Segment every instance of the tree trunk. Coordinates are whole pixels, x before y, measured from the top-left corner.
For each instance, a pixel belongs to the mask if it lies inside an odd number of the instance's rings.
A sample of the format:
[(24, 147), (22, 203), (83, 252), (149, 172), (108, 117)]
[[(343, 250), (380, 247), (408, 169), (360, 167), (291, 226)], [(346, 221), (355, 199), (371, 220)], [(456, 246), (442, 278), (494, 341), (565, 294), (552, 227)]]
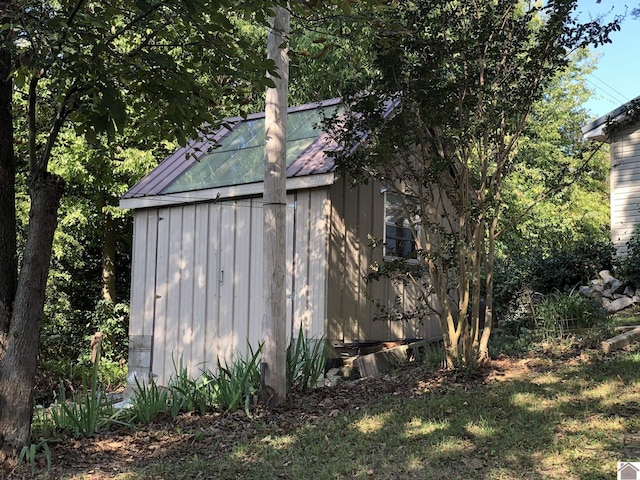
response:
[(102, 251), (102, 285), (101, 294), (102, 300), (111, 303), (115, 303), (116, 299), (116, 285), (115, 266), (116, 246), (115, 223), (113, 219), (103, 211), (106, 204), (104, 194), (100, 193), (96, 202), (99, 216), (102, 218), (103, 236)]
[(39, 338), (45, 299), (45, 292), (54, 234), (57, 224), (57, 213), (64, 187), (63, 179), (48, 173), (40, 172), (32, 177), (30, 184), (31, 205), (26, 244), (18, 282), (6, 350), (0, 361), (0, 459), (7, 454), (13, 456), (25, 445), (29, 444), (33, 406), (32, 397), (35, 379)]
[(12, 81), (9, 76), (11, 70), (12, 58), (8, 50), (0, 47), (0, 267), (0, 357), (2, 354), (4, 341), (8, 332), (17, 282), (16, 228), (15, 201), (15, 158), (13, 145), (14, 137), (12, 118)]
[(265, 138), (264, 217), (264, 259), (263, 293), (265, 311), (263, 322), (264, 337), (263, 356), (263, 398), (271, 406), (282, 403), (286, 397), (286, 212), (286, 126), (288, 99), (288, 49), (281, 46), (287, 41), (290, 14), (286, 8), (279, 5), (275, 9), (275, 17), (270, 19), (272, 27), (268, 38), (268, 58), (274, 59), (280, 78), (272, 77), (277, 88), (268, 88), (266, 94), (265, 127)]

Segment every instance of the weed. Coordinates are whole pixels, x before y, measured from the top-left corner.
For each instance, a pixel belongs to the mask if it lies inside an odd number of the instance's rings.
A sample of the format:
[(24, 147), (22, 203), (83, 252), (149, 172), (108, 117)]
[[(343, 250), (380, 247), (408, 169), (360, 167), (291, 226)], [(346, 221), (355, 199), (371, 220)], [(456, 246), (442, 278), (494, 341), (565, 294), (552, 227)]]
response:
[(136, 420), (141, 423), (149, 423), (160, 415), (169, 412), (169, 399), (168, 390), (159, 386), (153, 380), (147, 385), (139, 383), (137, 377), (135, 380), (136, 386), (134, 390), (133, 401), (131, 409), (133, 415)]
[(30, 464), (31, 473), (31, 477), (35, 477), (36, 463), (36, 458), (38, 451), (43, 451), (46, 459), (48, 473), (51, 469), (51, 453), (47, 441), (44, 439), (40, 439), (40, 441), (36, 444), (25, 445), (21, 451), (18, 460), (18, 470), (22, 466), (23, 462)]
[(260, 357), (262, 349), (262, 344), (254, 351), (249, 344), (249, 358), (247, 359), (240, 357), (230, 364), (225, 363), (223, 366), (218, 359), (217, 366), (217, 375), (207, 372), (203, 375), (213, 387), (213, 392), (216, 403), (218, 407), (228, 411), (237, 409), (240, 405), (244, 405), (245, 411), (249, 417), (249, 409), (252, 398), (256, 396), (259, 391), (260, 385), (260, 375), (259, 371)]
[(319, 380), (323, 376), (328, 353), (324, 339), (307, 338), (301, 326), (296, 339), (292, 338), (287, 351), (287, 357), (286, 374), (288, 391), (298, 388), (305, 390), (316, 386)]

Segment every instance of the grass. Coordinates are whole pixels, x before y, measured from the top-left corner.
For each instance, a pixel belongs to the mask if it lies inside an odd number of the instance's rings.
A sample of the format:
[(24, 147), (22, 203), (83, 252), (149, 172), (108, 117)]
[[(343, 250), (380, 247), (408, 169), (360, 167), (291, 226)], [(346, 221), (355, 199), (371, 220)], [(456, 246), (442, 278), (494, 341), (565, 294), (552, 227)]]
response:
[[(511, 361), (510, 366), (488, 380), (469, 383), (450, 381), (436, 383), (426, 369), (412, 369), (389, 376), (385, 385), (379, 380), (371, 386), (391, 385), (396, 387), (369, 394), (367, 402), (359, 401), (358, 395), (368, 384), (357, 384), (337, 391), (336, 408), (320, 403), (313, 409), (297, 412), (275, 421), (267, 415), (253, 420), (238, 421), (236, 435), (230, 438), (206, 424), (181, 434), (181, 440), (166, 445), (155, 461), (147, 459), (110, 478), (125, 480), (156, 478), (262, 479), (267, 478), (306, 479), (540, 479), (610, 479), (616, 477), (616, 461), (640, 461), (640, 449), (633, 439), (640, 439), (640, 352), (626, 352), (604, 358), (594, 350), (569, 359), (532, 357)], [(76, 480), (93, 477), (87, 474), (63, 477)], [(338, 401), (351, 392), (351, 400)]]

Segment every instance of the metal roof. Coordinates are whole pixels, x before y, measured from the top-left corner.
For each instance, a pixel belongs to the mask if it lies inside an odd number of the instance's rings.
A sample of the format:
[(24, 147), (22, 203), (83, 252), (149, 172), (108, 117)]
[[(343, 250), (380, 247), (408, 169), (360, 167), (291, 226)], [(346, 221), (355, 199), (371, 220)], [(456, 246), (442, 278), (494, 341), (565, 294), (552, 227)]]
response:
[[(227, 126), (218, 130), (212, 138), (207, 140), (193, 140), (184, 147), (178, 149), (126, 193), (121, 199), (129, 199), (261, 182), (263, 173), (264, 122), (265, 113), (261, 112), (244, 118), (238, 117), (227, 119), (223, 124)], [(340, 98), (288, 108), (287, 159), (287, 179), (333, 172), (335, 167), (333, 160), (324, 153), (329, 150), (336, 149), (337, 145), (321, 128), (320, 122), (324, 116), (330, 116), (340, 104)]]

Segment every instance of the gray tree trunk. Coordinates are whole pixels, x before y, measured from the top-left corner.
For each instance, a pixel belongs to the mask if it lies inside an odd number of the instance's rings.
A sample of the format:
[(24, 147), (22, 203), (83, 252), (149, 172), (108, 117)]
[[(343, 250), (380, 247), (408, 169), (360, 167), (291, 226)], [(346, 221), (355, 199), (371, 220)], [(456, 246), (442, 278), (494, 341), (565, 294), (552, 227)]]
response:
[(12, 64), (12, 57), (7, 49), (0, 48), (0, 356), (3, 349), (4, 341), (8, 332), (17, 282), (17, 273), (15, 195), (15, 158), (13, 144), (14, 136), (12, 118), (12, 81), (9, 77)]
[(288, 100), (288, 48), (281, 48), (287, 40), (290, 14), (286, 8), (278, 5), (275, 10), (275, 17), (271, 19), (271, 28), (268, 41), (268, 58), (275, 61), (280, 78), (272, 77), (277, 88), (268, 88), (266, 93), (265, 132), (264, 221), (264, 242), (263, 259), (264, 265), (263, 288), (265, 311), (263, 321), (264, 338), (263, 355), (263, 398), (270, 406), (282, 403), (286, 397), (286, 292), (285, 288), (286, 272), (286, 127)]
[(45, 297), (45, 291), (52, 249), (53, 238), (57, 223), (57, 213), (64, 188), (64, 182), (58, 177), (41, 171), (31, 179), (30, 186), (31, 205), (27, 238), (21, 269), (18, 282), (6, 349), (0, 359), (0, 460), (4, 459), (5, 455), (14, 456), (21, 447), (29, 443), (33, 406), (33, 398), (39, 341)]
[(116, 274), (115, 269), (116, 243), (115, 222), (111, 216), (103, 211), (106, 204), (104, 194), (100, 193), (96, 203), (99, 214), (102, 218), (103, 236), (101, 266), (102, 264), (102, 281), (101, 296), (102, 300), (111, 303), (115, 303), (116, 299)]

